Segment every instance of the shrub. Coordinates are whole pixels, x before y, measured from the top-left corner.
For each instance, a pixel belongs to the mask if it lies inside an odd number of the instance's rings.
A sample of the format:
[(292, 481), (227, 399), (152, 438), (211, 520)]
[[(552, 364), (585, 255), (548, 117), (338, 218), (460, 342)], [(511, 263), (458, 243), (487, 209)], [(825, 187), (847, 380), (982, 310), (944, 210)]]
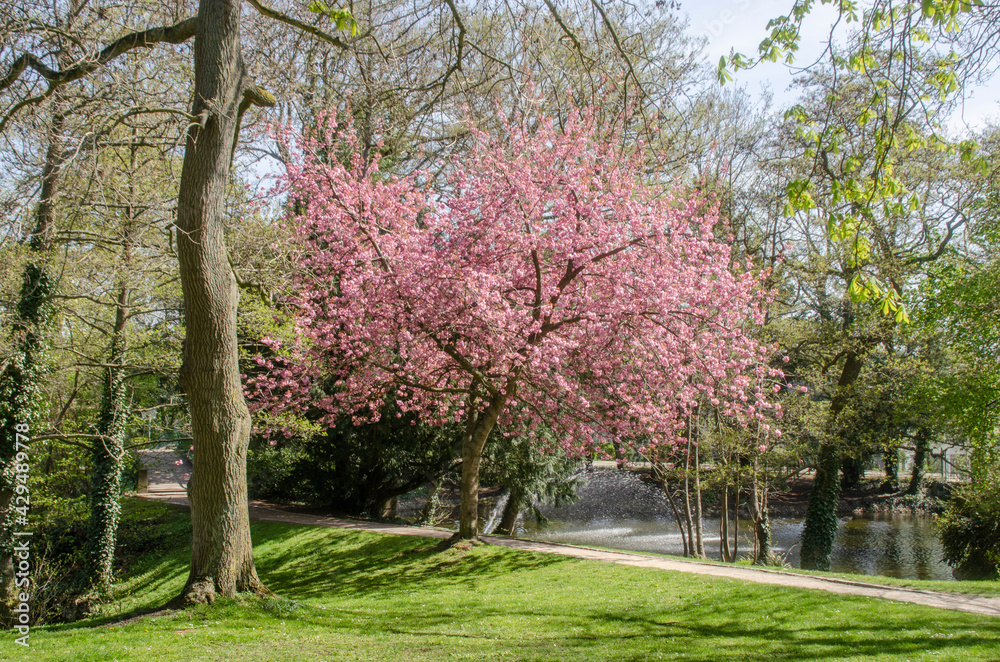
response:
[(955, 491), (938, 523), (944, 550), (944, 560), (954, 568), (953, 573), (956, 579), (967, 580), (1000, 579), (1000, 491), (989, 485), (968, 485)]

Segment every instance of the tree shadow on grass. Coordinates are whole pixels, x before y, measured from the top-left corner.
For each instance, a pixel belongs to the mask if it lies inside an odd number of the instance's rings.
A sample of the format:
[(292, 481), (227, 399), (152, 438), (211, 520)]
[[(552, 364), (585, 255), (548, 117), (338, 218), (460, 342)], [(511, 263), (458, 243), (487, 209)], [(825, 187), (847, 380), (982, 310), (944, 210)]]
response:
[[(436, 540), (354, 531), (263, 522), (253, 524), (257, 567), (263, 581), (282, 598), (273, 602), (254, 600), (202, 609), (214, 619), (258, 619), (262, 612), (340, 641), (369, 641), (375, 636), (387, 648), (377, 654), (419, 649), (443, 658), (455, 650), (484, 659), (554, 660), (577, 659), (644, 660), (682, 655), (693, 662), (833, 660), (884, 658), (903, 660), (935, 655), (934, 659), (999, 660), (1000, 619), (813, 591), (596, 563), (487, 546), (464, 550), (431, 551)], [(187, 571), (187, 549), (175, 548), (128, 584), (130, 592), (162, 595), (182, 583)], [(87, 628), (112, 623), (114, 616), (54, 628)]]
[[(901, 660), (924, 655), (945, 656), (940, 659), (1000, 661), (1000, 619), (984, 617), (970, 629), (970, 615), (917, 606), (892, 604), (873, 598), (833, 596), (817, 591), (782, 588), (774, 590), (773, 598), (762, 604), (760, 596), (737, 591), (727, 596), (723, 604), (687, 601), (661, 612), (631, 613), (614, 612), (590, 613), (587, 634), (579, 634), (565, 641), (570, 648), (588, 648), (607, 641), (607, 631), (618, 630), (613, 639), (632, 642), (616, 660), (648, 660), (654, 653), (673, 654), (683, 652), (690, 662), (714, 662), (751, 659), (780, 661), (870, 659), (889, 655)], [(994, 652), (981, 658), (969, 652), (976, 649)], [(642, 639), (651, 643), (644, 651), (628, 650), (641, 645)], [(955, 658), (946, 654), (957, 651)], [(858, 609), (849, 608), (852, 601)]]
[(513, 553), (509, 550), (487, 546), (480, 546), (468, 551), (457, 549), (434, 551), (435, 539), (333, 529), (316, 529), (305, 531), (300, 527), (274, 523), (256, 523), (253, 536), (259, 543), (255, 561), (259, 574), (266, 585), (280, 595), (290, 598), (333, 597), (376, 594), (384, 590), (404, 591), (416, 589), (428, 581), (441, 586), (472, 582), (488, 582), (493, 578), (520, 571), (566, 563), (568, 559), (539, 554)]

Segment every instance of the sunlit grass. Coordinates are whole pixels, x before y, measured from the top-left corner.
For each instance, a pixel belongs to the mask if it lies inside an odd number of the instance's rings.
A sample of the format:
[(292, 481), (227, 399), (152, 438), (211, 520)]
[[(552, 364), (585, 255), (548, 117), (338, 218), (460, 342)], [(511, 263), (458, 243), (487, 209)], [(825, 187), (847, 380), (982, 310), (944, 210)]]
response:
[(1000, 619), (903, 604), (530, 553), (488, 546), (443, 552), (422, 549), (435, 542), (427, 539), (261, 522), (253, 526), (258, 571), (280, 598), (232, 600), (110, 626), (111, 615), (163, 603), (183, 587), (189, 551), (182, 545), (132, 569), (136, 572), (122, 584), (122, 597), (101, 616), (86, 622), (35, 629), (30, 650), (18, 650), (10, 636), (0, 649), (0, 659), (167, 662), (177, 660), (224, 660), (231, 662), (262, 660), (691, 660), (699, 662), (741, 660), (955, 660), (1000, 660)]

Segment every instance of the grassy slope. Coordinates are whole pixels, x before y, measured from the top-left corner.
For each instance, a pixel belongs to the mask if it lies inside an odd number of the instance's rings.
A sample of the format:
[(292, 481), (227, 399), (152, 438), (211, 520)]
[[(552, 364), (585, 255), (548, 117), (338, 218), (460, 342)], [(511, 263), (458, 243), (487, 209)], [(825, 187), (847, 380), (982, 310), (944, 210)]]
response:
[[(254, 524), (258, 570), (263, 578), (283, 599), (230, 601), (108, 627), (97, 627), (111, 617), (32, 630), (30, 651), (13, 645), (9, 633), (0, 645), (0, 659), (63, 660), (141, 660), (145, 662), (200, 660), (252, 661), (257, 660), (635, 660), (682, 659), (700, 662), (742, 660), (911, 660), (1000, 661), (1000, 619), (892, 603), (519, 552), (491, 547), (440, 553), (414, 550), (430, 543), (424, 539), (267, 523)], [(109, 614), (161, 603), (180, 590), (186, 575), (187, 548), (181, 547), (132, 567), (132, 576), (122, 585), (122, 599), (108, 607)], [(173, 513), (173, 532), (184, 514)]]

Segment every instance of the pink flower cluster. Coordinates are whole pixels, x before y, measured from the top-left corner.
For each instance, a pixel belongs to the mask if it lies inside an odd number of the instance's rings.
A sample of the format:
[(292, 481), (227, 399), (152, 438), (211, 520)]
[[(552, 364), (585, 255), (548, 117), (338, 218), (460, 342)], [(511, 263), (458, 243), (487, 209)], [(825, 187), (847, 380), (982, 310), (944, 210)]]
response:
[[(257, 359), (264, 373), (248, 382), (248, 394), (256, 411), (319, 408), (330, 426), (340, 412), (353, 412), (357, 421), (376, 420), (385, 395), (392, 391), (400, 407), (433, 424), (465, 419), (469, 408), (503, 402), (500, 422), (506, 430), (531, 431), (542, 423), (559, 430), (564, 452), (578, 452), (611, 437), (652, 445), (675, 442), (688, 414), (701, 402), (743, 422), (771, 417), (778, 408), (766, 398), (783, 373), (768, 366), (771, 350), (754, 339), (768, 295), (746, 259), (736, 265), (715, 207), (702, 197), (651, 180), (642, 168), (641, 147), (623, 149), (620, 134), (600, 130), (590, 113), (574, 111), (560, 129), (551, 118), (525, 118), (505, 123), (505, 135), (493, 136), (474, 129), (475, 146), (468, 158), (452, 164), (448, 190), (432, 191), (421, 176), (395, 177), (378, 172), (379, 159), (364, 161), (352, 131), (326, 116), (316, 136), (300, 138), (301, 162), (289, 168), (285, 184), (297, 211), (290, 218), (298, 244), (299, 273), (294, 301), (301, 340), (286, 360)], [(318, 394), (315, 385), (334, 376), (333, 392)], [(329, 154), (353, 154), (346, 165), (330, 160)]]

